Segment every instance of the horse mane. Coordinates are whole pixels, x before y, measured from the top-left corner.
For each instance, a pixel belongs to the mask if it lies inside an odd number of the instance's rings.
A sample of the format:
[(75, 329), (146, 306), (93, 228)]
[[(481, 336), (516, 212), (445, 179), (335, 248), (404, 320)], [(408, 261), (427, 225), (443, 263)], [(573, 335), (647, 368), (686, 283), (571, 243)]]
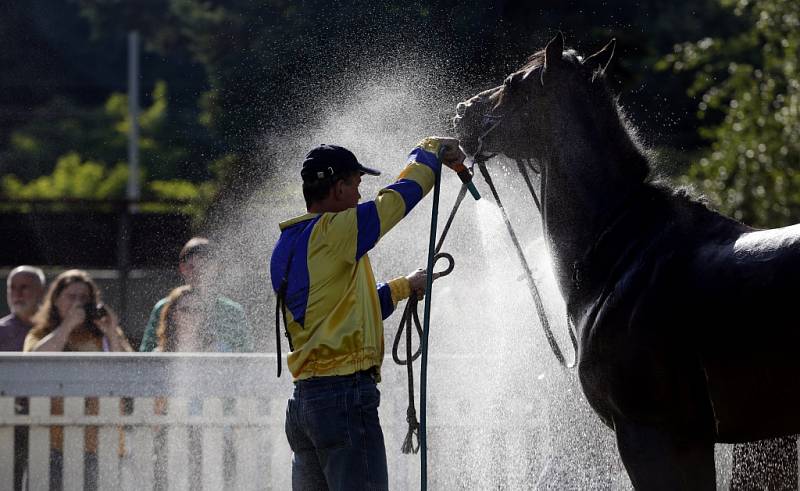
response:
[(665, 178), (657, 177), (644, 183), (645, 187), (672, 203), (675, 210), (683, 210), (696, 216), (708, 216), (708, 212), (712, 215), (720, 217), (727, 221), (731, 219), (718, 211), (712, 206), (706, 196), (698, 192), (692, 185), (677, 185)]
[[(544, 65), (546, 51), (543, 49), (534, 53), (528, 57), (525, 64), (521, 69), (526, 71), (538, 68)], [(582, 63), (582, 58), (574, 49), (567, 49), (562, 54), (562, 60), (578, 64)]]
[[(709, 204), (708, 200), (693, 188), (688, 186), (677, 186), (660, 172), (658, 172), (657, 154), (643, 143), (639, 130), (631, 121), (623, 106), (619, 102), (619, 97), (613, 95), (606, 81), (604, 73), (599, 72), (592, 79), (592, 83), (587, 85), (591, 99), (596, 102), (588, 108), (600, 121), (602, 126), (614, 132), (615, 139), (623, 144), (627, 162), (640, 176), (644, 185), (676, 206), (702, 214), (705, 210), (718, 214)], [(546, 50), (542, 49), (529, 56), (521, 69), (525, 71), (535, 70), (544, 66)], [(584, 58), (571, 48), (563, 52), (562, 60), (580, 69)]]
[[(593, 104), (583, 104), (598, 122), (595, 126), (611, 132), (614, 140), (621, 143), (627, 166), (631, 167), (631, 171), (641, 178), (642, 182), (649, 181), (653, 167), (654, 154), (642, 143), (639, 132), (632, 123), (619, 102), (619, 98), (613, 95), (606, 82), (605, 73), (596, 71), (591, 78), (591, 83), (585, 84), (589, 97)], [(543, 67), (545, 63), (545, 56), (546, 50), (542, 49), (530, 55), (521, 70), (529, 71)], [(583, 64), (584, 58), (573, 49), (567, 49), (562, 54), (562, 61), (573, 66), (578, 70), (585, 71)]]
[[(642, 184), (669, 201), (694, 213), (700, 213), (707, 211), (718, 214), (709, 204), (707, 199), (690, 186), (677, 186), (658, 171), (657, 154), (643, 143), (639, 130), (633, 123), (623, 107), (619, 102), (619, 97), (613, 95), (606, 81), (604, 73), (596, 73), (592, 79), (593, 83), (587, 85), (591, 99), (596, 102), (588, 108), (600, 121), (602, 126), (614, 132), (615, 139), (623, 144), (627, 162), (642, 179)], [(546, 50), (542, 49), (529, 56), (521, 70), (526, 71), (534, 70), (544, 66)], [(563, 52), (562, 60), (580, 69), (584, 58), (571, 48)]]
[(544, 65), (545, 54), (545, 50), (543, 49), (536, 52), (529, 56), (525, 63), (522, 67), (521, 70), (527, 71), (535, 69), (540, 67)]

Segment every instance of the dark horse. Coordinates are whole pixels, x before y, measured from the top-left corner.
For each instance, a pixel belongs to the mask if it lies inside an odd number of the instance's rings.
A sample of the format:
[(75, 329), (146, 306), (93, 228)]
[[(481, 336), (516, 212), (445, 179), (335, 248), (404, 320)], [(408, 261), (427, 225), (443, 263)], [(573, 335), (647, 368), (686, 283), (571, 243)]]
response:
[(594, 410), (616, 434), (618, 450), (636, 489), (715, 489), (714, 442), (742, 442), (800, 433), (800, 322), (794, 304), (800, 272), (800, 225), (770, 230), (756, 230), (713, 211), (679, 191), (651, 182), (648, 157), (636, 142), (604, 80), (604, 72), (613, 53), (614, 41), (587, 59), (564, 47), (560, 33), (521, 69), (507, 77), (503, 83), (458, 105), (454, 124), (466, 150), (480, 158), (496, 153), (532, 162), (541, 175), (541, 202), (545, 239), (553, 261), (554, 271), (579, 341), (578, 372), (583, 391)]

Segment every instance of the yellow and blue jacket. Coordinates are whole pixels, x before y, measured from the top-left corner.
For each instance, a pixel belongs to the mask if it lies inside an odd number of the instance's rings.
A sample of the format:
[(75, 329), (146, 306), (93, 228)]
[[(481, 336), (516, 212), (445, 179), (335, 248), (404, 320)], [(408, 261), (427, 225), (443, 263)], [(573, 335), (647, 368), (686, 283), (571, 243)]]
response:
[(441, 166), (437, 157), (440, 144), (434, 137), (422, 141), (409, 155), (407, 165), (394, 183), (382, 189), (374, 200), (358, 204), (355, 208), (335, 213), (311, 213), (280, 223), (281, 234), (271, 257), (271, 279), (273, 288), (277, 293), (290, 261), (285, 311), (291, 351), (288, 356), (288, 366), (295, 380), (322, 376), (345, 375), (374, 367), (380, 368), (384, 355), (383, 322), (394, 310), (397, 303), (410, 295), (410, 287), (406, 278), (398, 278), (387, 283), (376, 284), (367, 252), (431, 190)]

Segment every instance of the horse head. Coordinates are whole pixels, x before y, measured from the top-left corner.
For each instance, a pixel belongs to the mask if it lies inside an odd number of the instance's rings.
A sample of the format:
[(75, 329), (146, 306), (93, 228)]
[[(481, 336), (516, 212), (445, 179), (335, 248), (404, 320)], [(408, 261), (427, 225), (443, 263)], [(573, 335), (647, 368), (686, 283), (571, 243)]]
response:
[(481, 158), (500, 153), (515, 159), (533, 159), (540, 163), (552, 160), (552, 154), (564, 141), (564, 131), (568, 131), (567, 125), (563, 125), (564, 117), (574, 112), (573, 102), (591, 99), (596, 91), (596, 82), (600, 79), (613, 54), (615, 43), (614, 39), (596, 54), (584, 59), (571, 50), (564, 51), (564, 37), (559, 33), (544, 49), (532, 55), (522, 68), (506, 77), (502, 85), (484, 91), (457, 105), (454, 126), (467, 152)]
[(595, 54), (584, 58), (572, 50), (565, 50), (563, 36), (559, 33), (544, 49), (534, 54), (522, 68), (506, 77), (502, 85), (482, 92), (458, 105), (453, 124), (465, 150), (479, 161), (488, 159), (492, 154), (502, 154), (515, 159), (530, 160), (541, 174), (541, 200), (545, 239), (551, 252), (555, 273), (567, 301), (577, 287), (574, 278), (580, 274), (575, 269), (627, 200), (643, 182), (649, 171), (647, 159), (634, 140), (619, 112), (616, 101), (605, 82), (604, 73), (613, 55), (615, 44), (613, 40)]

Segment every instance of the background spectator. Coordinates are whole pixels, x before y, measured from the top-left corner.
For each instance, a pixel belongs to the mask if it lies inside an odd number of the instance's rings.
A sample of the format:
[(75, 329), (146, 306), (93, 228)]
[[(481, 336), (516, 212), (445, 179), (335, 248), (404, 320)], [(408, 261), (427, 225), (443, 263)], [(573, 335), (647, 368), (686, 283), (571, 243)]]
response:
[[(25, 338), (33, 325), (32, 319), (38, 308), (44, 294), (45, 276), (41, 269), (30, 266), (18, 266), (11, 271), (7, 278), (7, 300), (11, 313), (0, 320), (0, 351), (22, 351)], [(22, 489), (22, 482), (27, 463), (28, 429), (23, 426), (16, 426), (14, 430), (14, 490)], [(27, 414), (27, 398), (16, 398), (15, 403), (15, 409), (18, 414)]]
[[(252, 338), (243, 308), (237, 303), (223, 296), (217, 295), (212, 288), (217, 277), (216, 265), (211, 256), (211, 247), (207, 238), (196, 237), (189, 240), (182, 249), (179, 256), (179, 271), (186, 285), (191, 287), (191, 297), (196, 306), (192, 310), (197, 333), (213, 333), (215, 346), (207, 345), (197, 351), (223, 351), (246, 352), (253, 351)], [(152, 311), (147, 325), (145, 329), (139, 351), (154, 351), (158, 345), (157, 329), (162, 317), (162, 312), (169, 300), (169, 296), (158, 301)]]
[(207, 303), (191, 285), (184, 285), (171, 291), (162, 309), (157, 330), (157, 351), (168, 352), (228, 352), (237, 351), (237, 348), (247, 344), (246, 340), (238, 341), (232, 345), (218, 332), (210, 328), (210, 318), (213, 314)]
[[(250, 345), (249, 340), (231, 338), (247, 333), (247, 329), (234, 329), (223, 333), (211, 327), (215, 313), (206, 299), (191, 285), (185, 285), (172, 290), (163, 304), (156, 333), (157, 342), (156, 351), (165, 352), (225, 352), (238, 351)], [(201, 462), (199, 458), (201, 446), (201, 433), (195, 426), (189, 429), (190, 461), (191, 475), (201, 475)], [(231, 472), (234, 467), (233, 463), (236, 457), (232, 437), (232, 429), (226, 426), (224, 436), (224, 460), (226, 464), (223, 469), (225, 482), (232, 482), (233, 476)], [(201, 400), (191, 400), (189, 412), (200, 413), (202, 405)], [(225, 400), (225, 412), (230, 413), (236, 404), (234, 400)], [(156, 400), (156, 412), (163, 412), (165, 408), (165, 400)], [(158, 432), (157, 441), (166, 441), (162, 430)], [(156, 469), (157, 476), (165, 476), (165, 468)], [(159, 445), (156, 452), (163, 452), (164, 445)]]
[(41, 269), (30, 266), (18, 266), (11, 271), (7, 279), (7, 302), (11, 311), (9, 315), (0, 319), (0, 351), (22, 351), (25, 338), (33, 325), (32, 319), (38, 308), (44, 294), (45, 276)]
[[(97, 312), (100, 301), (100, 293), (95, 283), (84, 270), (70, 270), (60, 274), (53, 282), (48, 291), (43, 305), (34, 318), (34, 326), (25, 339), (25, 351), (133, 351), (130, 345), (118, 324), (117, 317), (107, 305), (96, 315), (90, 315), (91, 311)], [(97, 427), (88, 427), (85, 434), (84, 479), (84, 489), (95, 490), (97, 481)], [(59, 427), (52, 427), (50, 432), (51, 448), (50, 489), (61, 489), (63, 462), (63, 430)], [(99, 415), (98, 398), (86, 398), (86, 415)], [(53, 398), (51, 404), (51, 415), (63, 415), (63, 398)]]
[(132, 351), (130, 344), (118, 324), (117, 316), (108, 306), (104, 306), (104, 312), (98, 312), (97, 317), (91, 319), (86, 316), (89, 310), (97, 312), (96, 308), (100, 303), (100, 295), (96, 284), (85, 271), (75, 269), (62, 273), (55, 279), (48, 292), (43, 305), (34, 318), (34, 326), (25, 338), (24, 351)]

